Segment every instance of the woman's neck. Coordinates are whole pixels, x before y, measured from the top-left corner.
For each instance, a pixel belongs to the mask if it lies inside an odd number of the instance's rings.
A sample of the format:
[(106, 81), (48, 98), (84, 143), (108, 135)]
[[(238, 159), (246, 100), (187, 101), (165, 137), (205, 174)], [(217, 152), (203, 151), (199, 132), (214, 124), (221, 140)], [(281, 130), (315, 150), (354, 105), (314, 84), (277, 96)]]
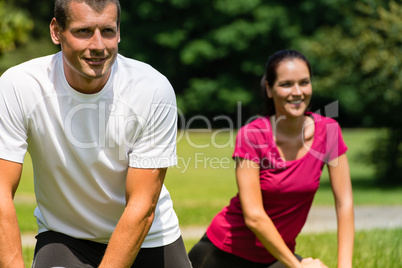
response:
[(304, 126), (306, 120), (306, 116), (305, 115), (298, 117), (289, 117), (277, 115), (274, 115), (270, 117), (270, 119), (271, 123), (273, 132), (274, 132), (274, 136), (281, 135), (288, 137), (296, 137), (300, 136), (303, 132)]
[(299, 159), (305, 155), (310, 147), (312, 146), (314, 139), (315, 126), (313, 118), (307, 115), (303, 115), (303, 116), (295, 118), (287, 118), (284, 116), (280, 117), (272, 116), (270, 117), (273, 133), (273, 138), (278, 150), (279, 154), (284, 161), (287, 161)]

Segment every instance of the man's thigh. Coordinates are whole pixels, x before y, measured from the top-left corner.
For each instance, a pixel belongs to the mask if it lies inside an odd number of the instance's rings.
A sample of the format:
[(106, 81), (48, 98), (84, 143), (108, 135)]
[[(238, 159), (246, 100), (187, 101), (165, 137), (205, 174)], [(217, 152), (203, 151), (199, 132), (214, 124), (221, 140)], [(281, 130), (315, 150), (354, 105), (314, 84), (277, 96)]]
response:
[(60, 233), (50, 231), (42, 233), (37, 236), (37, 240), (32, 268), (64, 267), (89, 267), (97, 267), (102, 259), (107, 245), (86, 240), (78, 239), (73, 238)]
[(141, 249), (132, 267), (133, 268), (190, 268), (192, 267), (190, 262), (181, 236), (179, 239), (172, 243), (168, 245), (162, 247), (150, 248), (141, 248)]
[[(104, 255), (107, 245), (86, 240), (77, 239), (55, 232), (49, 231), (38, 235), (33, 264), (31, 268), (66, 267), (81, 267), (83, 268), (98, 267)], [(142, 248), (139, 252), (132, 268), (191, 268), (191, 264), (184, 246), (182, 238), (181, 237), (171, 244), (162, 247), (150, 248)]]

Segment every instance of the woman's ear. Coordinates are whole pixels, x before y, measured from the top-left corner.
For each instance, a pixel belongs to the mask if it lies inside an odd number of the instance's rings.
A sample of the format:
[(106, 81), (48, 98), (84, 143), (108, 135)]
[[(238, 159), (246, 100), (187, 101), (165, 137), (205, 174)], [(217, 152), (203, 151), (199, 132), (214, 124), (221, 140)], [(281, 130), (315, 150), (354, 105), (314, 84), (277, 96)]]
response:
[(267, 81), (265, 81), (265, 87), (268, 98), (272, 98), (273, 97), (272, 92), (272, 90), (269, 86)]
[(61, 30), (55, 18), (53, 18), (50, 24), (50, 33), (52, 41), (55, 45), (59, 45), (61, 43), (60, 38), (60, 32)]

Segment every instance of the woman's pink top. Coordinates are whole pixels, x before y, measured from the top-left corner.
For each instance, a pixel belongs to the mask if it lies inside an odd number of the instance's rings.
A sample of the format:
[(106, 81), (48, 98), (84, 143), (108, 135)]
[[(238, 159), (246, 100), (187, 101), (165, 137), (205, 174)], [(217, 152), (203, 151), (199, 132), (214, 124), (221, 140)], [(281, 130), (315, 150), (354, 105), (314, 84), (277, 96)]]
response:
[[(282, 161), (272, 135), (272, 129), (269, 117), (260, 118), (241, 128), (237, 135), (235, 148), (233, 156), (251, 160), (260, 164), (260, 183), (263, 199), (263, 204), (266, 212), (273, 222), (289, 248), (294, 252), (297, 237), (306, 221), (314, 196), (319, 186), (320, 178), (324, 164), (345, 153), (347, 148), (343, 140), (340, 127), (336, 121), (310, 112), (305, 113), (314, 119), (315, 125), (314, 140), (306, 155), (297, 160), (289, 161)], [(240, 202), (238, 195), (231, 199), (229, 206), (223, 208), (214, 218), (207, 230), (207, 235), (211, 242), (220, 249), (251, 261), (262, 263), (270, 263), (275, 261), (274, 257), (268, 252), (250, 229), (245, 224)]]

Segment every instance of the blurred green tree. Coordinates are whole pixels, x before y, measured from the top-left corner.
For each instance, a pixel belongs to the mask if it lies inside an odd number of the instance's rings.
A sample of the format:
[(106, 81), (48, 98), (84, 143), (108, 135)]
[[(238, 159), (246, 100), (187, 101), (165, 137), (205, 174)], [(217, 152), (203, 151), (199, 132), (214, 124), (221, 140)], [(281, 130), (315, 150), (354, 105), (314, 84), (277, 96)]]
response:
[(354, 3), (354, 8), (346, 13), (345, 20), (337, 26), (323, 28), (316, 32), (314, 38), (303, 43), (303, 49), (309, 51), (317, 66), (320, 66), (316, 86), (324, 94), (332, 96), (336, 95), (348, 113), (361, 121), (357, 123), (361, 126), (386, 127), (388, 132), (373, 146), (371, 162), (376, 167), (376, 176), (380, 184), (387, 185), (402, 185), (402, 118), (399, 114), (402, 108), (402, 4), (395, 1), (376, 1), (362, 0)]
[[(275, 51), (292, 46), (298, 48), (299, 44), (293, 41), (313, 34), (318, 26), (337, 23), (344, 16), (338, 7), (348, 4), (348, 0), (307, 0), (303, 1), (275, 0), (270, 1), (254, 0), (149, 0), (122, 2), (123, 11), (122, 22), (122, 39), (120, 51), (125, 55), (145, 61), (154, 66), (169, 78), (177, 92), (179, 108), (187, 116), (199, 114), (212, 118), (217, 115), (224, 114), (234, 117), (238, 101), (242, 103), (242, 111), (246, 117), (260, 112), (260, 79), (263, 73), (267, 57)], [(325, 14), (327, 16), (317, 16), (313, 14)]]
[(49, 26), (50, 22), (53, 17), (54, 0), (4, 0), (10, 2), (14, 7), (18, 7), (18, 9), (28, 11), (31, 19), (34, 21), (34, 26), (31, 32), (31, 36), (35, 39), (39, 39), (43, 40), (45, 36), (45, 38), (49, 39)]
[(9, 2), (4, 0), (0, 0), (0, 55), (7, 51), (13, 50), (19, 45), (28, 41), (29, 33), (32, 29), (34, 24), (29, 15), (29, 13), (23, 10), (15, 8)]
[[(299, 40), (303, 37), (312, 35), (320, 25), (332, 25), (343, 19), (343, 13), (339, 8), (348, 4), (348, 0), (309, 0), (301, 1), (279, 0), (266, 1), (258, 0), (138, 0), (134, 1), (121, 1), (122, 12), (120, 53), (147, 62), (166, 75), (172, 83), (176, 91), (180, 110), (188, 117), (198, 114), (204, 115), (210, 119), (217, 115), (224, 114), (233, 117), (237, 116), (238, 101), (242, 104), (243, 119), (261, 111), (259, 82), (268, 56), (277, 50), (290, 47), (300, 48)], [(48, 35), (48, 26), (53, 14), (53, 1), (45, 0), (13, 0), (14, 5), (29, 11), (36, 24), (32, 32), (33, 37), (32, 48), (37, 43), (46, 44), (46, 50), (52, 48)], [(314, 14), (325, 14), (325, 16), (315, 16)], [(30, 52), (27, 56), (35, 55)]]

